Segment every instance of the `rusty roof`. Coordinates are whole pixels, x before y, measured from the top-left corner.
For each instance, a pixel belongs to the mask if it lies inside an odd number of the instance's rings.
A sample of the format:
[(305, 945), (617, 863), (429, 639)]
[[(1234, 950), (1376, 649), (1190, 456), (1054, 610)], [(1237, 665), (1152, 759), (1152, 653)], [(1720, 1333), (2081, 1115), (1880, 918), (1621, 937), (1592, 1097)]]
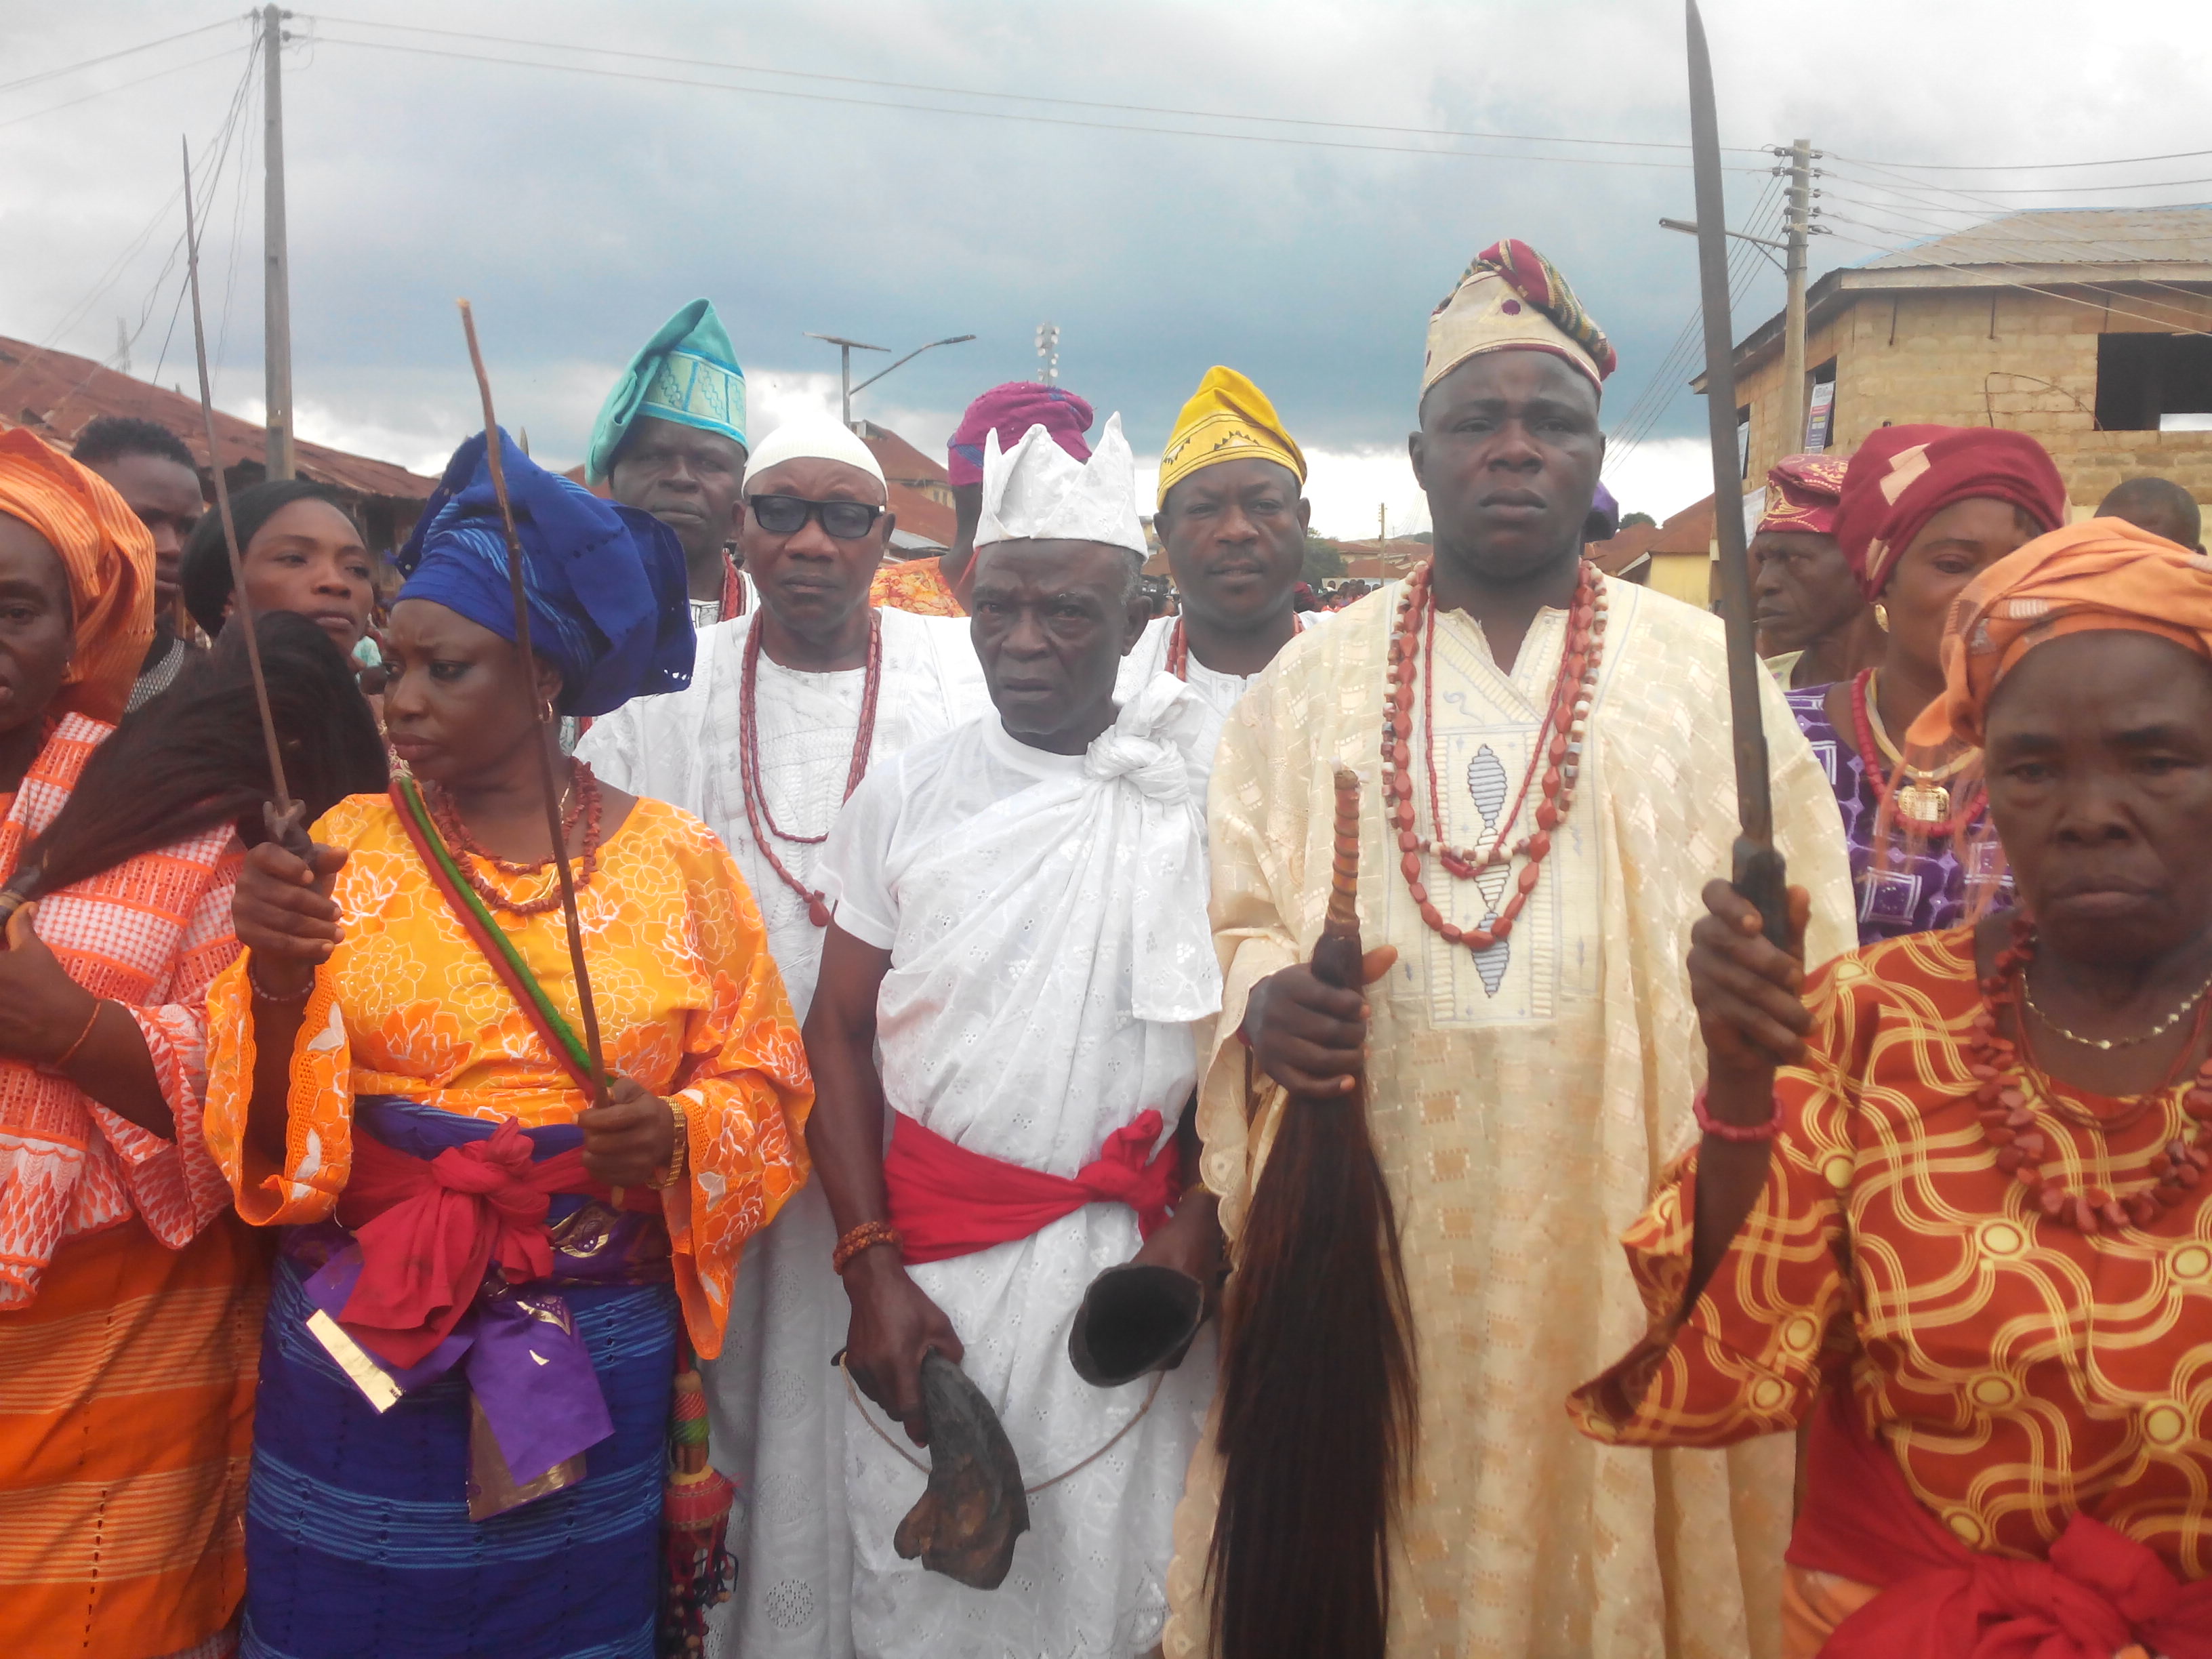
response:
[(866, 420), (856, 422), (854, 430), (876, 457), (887, 478), (895, 483), (946, 483), (949, 477), (944, 465), (920, 451), (896, 433)]
[[(25, 426), (67, 449), (87, 422), (100, 416), (118, 416), (153, 421), (183, 440), (204, 468), (209, 460), (198, 398), (133, 378), (87, 358), (0, 336), (0, 423)], [(302, 477), (357, 495), (411, 501), (427, 501), (438, 482), (392, 464), (304, 441), (295, 441), (296, 467)], [(218, 410), (214, 416), (222, 464), (226, 471), (244, 463), (262, 466), (266, 454), (265, 428)]]

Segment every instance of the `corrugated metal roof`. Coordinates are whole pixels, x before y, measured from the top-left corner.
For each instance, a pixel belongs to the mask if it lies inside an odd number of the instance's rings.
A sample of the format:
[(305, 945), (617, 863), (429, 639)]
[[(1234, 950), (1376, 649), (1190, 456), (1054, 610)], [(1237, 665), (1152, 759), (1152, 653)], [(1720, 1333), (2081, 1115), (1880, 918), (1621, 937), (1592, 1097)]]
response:
[[(27, 427), (66, 448), (88, 422), (100, 416), (131, 416), (155, 422), (181, 438), (204, 468), (209, 462), (200, 403), (197, 398), (135, 379), (88, 359), (0, 336), (0, 422)], [(360, 495), (414, 501), (426, 501), (438, 482), (394, 465), (300, 440), (295, 443), (297, 471), (306, 478)], [(216, 410), (214, 420), (225, 472), (242, 463), (263, 464), (266, 453), (265, 428)]]
[(1938, 265), (1976, 265), (1997, 264), (2072, 264), (2110, 267), (2164, 264), (2212, 264), (2212, 204), (2142, 209), (2022, 210), (1865, 261), (1860, 270), (1905, 270)]

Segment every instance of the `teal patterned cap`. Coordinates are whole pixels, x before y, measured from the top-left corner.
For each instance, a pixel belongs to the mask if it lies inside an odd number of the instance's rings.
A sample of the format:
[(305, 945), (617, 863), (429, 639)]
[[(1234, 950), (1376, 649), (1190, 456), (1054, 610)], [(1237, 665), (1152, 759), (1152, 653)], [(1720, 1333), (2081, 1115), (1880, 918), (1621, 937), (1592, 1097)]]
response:
[(586, 457), (586, 477), (594, 484), (605, 481), (615, 457), (638, 418), (648, 416), (722, 434), (742, 446), (746, 446), (744, 380), (728, 337), (708, 300), (692, 301), (672, 317), (637, 353), (603, 405), (593, 428)]

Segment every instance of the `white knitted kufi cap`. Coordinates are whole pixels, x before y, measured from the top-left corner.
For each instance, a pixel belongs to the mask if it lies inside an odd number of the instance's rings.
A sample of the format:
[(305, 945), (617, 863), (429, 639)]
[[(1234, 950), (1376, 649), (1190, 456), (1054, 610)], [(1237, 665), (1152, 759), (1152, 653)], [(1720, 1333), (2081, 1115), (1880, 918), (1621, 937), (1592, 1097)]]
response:
[(1136, 506), (1135, 462), (1116, 414), (1110, 416), (1088, 462), (1079, 461), (1063, 450), (1043, 425), (1031, 425), (1010, 451), (1001, 452), (995, 430), (987, 436), (983, 460), (982, 507), (974, 542), (977, 547), (1013, 539), (1079, 540), (1124, 548), (1143, 558), (1148, 550)]
[(802, 414), (786, 421), (761, 441), (759, 447), (750, 454), (744, 480), (747, 489), (770, 468), (793, 459), (822, 459), (848, 464), (868, 474), (882, 485), (886, 477), (872, 450), (840, 420), (828, 415)]

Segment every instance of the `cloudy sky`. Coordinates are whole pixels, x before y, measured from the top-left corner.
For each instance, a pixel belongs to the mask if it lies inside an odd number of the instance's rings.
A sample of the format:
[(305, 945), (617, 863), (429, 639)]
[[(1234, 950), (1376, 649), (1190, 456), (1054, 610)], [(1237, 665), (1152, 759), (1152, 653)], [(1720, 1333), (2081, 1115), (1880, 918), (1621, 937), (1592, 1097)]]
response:
[[(1709, 489), (1699, 401), (1681, 389), (1696, 290), (1695, 244), (1655, 222), (1690, 210), (1680, 14), (1675, 0), (1187, 0), (1186, 4), (1024, 0), (811, 0), (809, 4), (333, 0), (340, 13), (296, 12), (284, 63), (295, 388), (300, 434), (431, 471), (474, 421), (453, 298), (475, 301), (507, 422), (527, 427), (540, 458), (579, 459), (597, 403), (630, 350), (680, 303), (713, 297), (749, 370), (757, 431), (794, 407), (834, 404), (836, 353), (805, 333), (839, 333), (895, 349), (966, 332), (862, 395), (854, 410), (935, 450), (976, 390), (1036, 374), (1035, 326), (1059, 325), (1062, 382), (1122, 416), (1139, 453), (1157, 453), (1181, 401), (1209, 363), (1233, 363), (1269, 391), (1312, 457), (1317, 528), (1347, 536), (1425, 526), (1403, 456), (1426, 314), (1478, 247), (1511, 233), (1551, 255), (1617, 342), (1623, 366), (1606, 392), (1615, 494), (1662, 517)], [(2212, 200), (2212, 156), (2054, 171), (2050, 166), (2199, 149), (2212, 37), (2194, 0), (2081, 11), (2049, 0), (1711, 0), (1732, 223), (1771, 230), (1779, 214), (1759, 146), (1806, 135), (1828, 154), (1814, 272), (2013, 208)], [(260, 94), (247, 23), (222, 3), (0, 0), (0, 334), (112, 358), (121, 319), (135, 373), (188, 381), (189, 320), (176, 318), (179, 135), (213, 164), (232, 110), (231, 143), (204, 206), (210, 329), (220, 334), (219, 403), (260, 413)], [(1780, 307), (1779, 273), (1750, 259), (1737, 313), (1741, 332)]]

